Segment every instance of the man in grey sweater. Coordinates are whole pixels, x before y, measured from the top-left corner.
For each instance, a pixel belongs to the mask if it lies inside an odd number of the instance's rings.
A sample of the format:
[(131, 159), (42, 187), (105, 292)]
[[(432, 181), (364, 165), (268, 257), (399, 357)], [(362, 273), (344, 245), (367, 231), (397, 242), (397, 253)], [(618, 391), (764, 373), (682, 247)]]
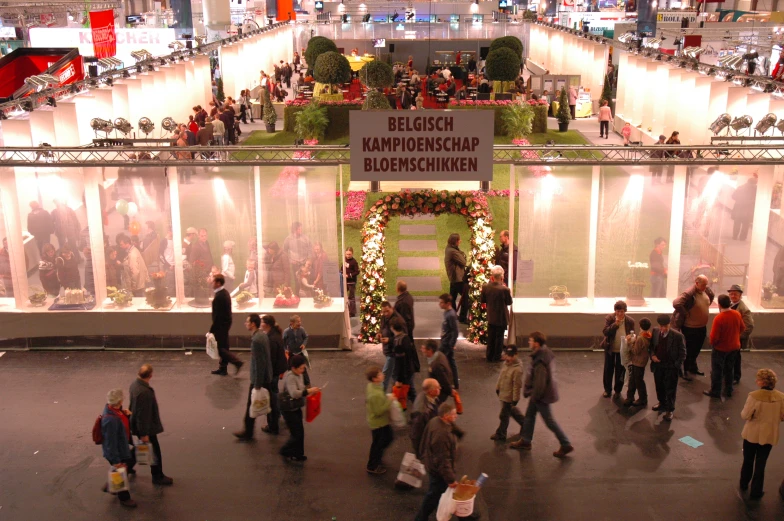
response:
[[(173, 479), (164, 475), (162, 468), (162, 459), (160, 445), (156, 436), (164, 431), (159, 414), (159, 410), (155, 393), (149, 384), (153, 374), (153, 369), (151, 365), (145, 364), (140, 367), (137, 379), (131, 384), (129, 392), (130, 398), (130, 403), (129, 407), (131, 412), (130, 423), (131, 434), (136, 435), (142, 443), (151, 443), (153, 449), (154, 459), (150, 467), (151, 469), (153, 483), (157, 485), (173, 485)], [(128, 473), (135, 473), (131, 466)]]
[(251, 334), (251, 348), (250, 385), (248, 393), (248, 400), (244, 417), (244, 429), (233, 434), (241, 440), (249, 440), (253, 439), (256, 418), (250, 417), (250, 409), (253, 390), (257, 390), (263, 387), (268, 388), (273, 380), (269, 339), (266, 333), (260, 329), (261, 325), (261, 318), (258, 314), (252, 313), (246, 319), (244, 325)]

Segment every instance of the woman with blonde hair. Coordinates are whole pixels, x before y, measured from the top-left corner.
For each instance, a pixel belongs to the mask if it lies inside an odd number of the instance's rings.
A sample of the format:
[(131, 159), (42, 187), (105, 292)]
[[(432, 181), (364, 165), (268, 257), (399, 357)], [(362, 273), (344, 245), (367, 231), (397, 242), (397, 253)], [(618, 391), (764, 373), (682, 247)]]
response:
[(742, 432), (743, 442), (743, 463), (741, 471), (740, 484), (741, 491), (746, 491), (751, 481), (750, 499), (760, 499), (763, 495), (764, 473), (767, 459), (773, 446), (778, 443), (779, 435), (779, 425), (784, 419), (784, 393), (774, 389), (777, 382), (777, 375), (770, 369), (760, 369), (756, 376), (756, 383), (760, 389), (749, 393), (746, 403), (740, 415), (746, 422)]

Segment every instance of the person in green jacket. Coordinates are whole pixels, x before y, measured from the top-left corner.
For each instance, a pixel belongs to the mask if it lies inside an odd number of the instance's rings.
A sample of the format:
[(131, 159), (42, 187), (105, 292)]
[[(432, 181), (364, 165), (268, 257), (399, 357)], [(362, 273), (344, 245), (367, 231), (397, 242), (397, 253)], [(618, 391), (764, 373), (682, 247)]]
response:
[(366, 469), (369, 474), (383, 474), (387, 470), (382, 464), (383, 453), (393, 440), (393, 433), (390, 423), (389, 411), (393, 400), (385, 394), (383, 385), (384, 374), (380, 367), (372, 366), (366, 372), (366, 376), (369, 382), (367, 386), (366, 399), (367, 420), (372, 433), (372, 441), (368, 463)]

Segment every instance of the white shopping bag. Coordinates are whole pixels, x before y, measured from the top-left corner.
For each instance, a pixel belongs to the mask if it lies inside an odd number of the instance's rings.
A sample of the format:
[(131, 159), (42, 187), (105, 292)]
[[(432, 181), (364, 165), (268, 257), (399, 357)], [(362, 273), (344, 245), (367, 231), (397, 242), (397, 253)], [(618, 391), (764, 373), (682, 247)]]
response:
[(217, 342), (213, 334), (208, 332), (206, 335), (206, 351), (208, 356), (213, 359), (216, 360), (220, 358)]
[(394, 428), (403, 428), (407, 426), (406, 418), (399, 400), (393, 399), (389, 409), (389, 413), (390, 421)]
[(453, 498), (454, 488), (448, 488), (441, 496), (436, 514), (437, 521), (449, 521), (455, 512), (455, 502)]
[(125, 491), (130, 491), (129, 487), (127, 471), (126, 467), (119, 468), (111, 467), (108, 473), (107, 487), (107, 491), (112, 494), (116, 494)]
[(424, 464), (417, 459), (413, 453), (406, 452), (404, 456), (401, 465), (400, 470), (395, 481), (404, 483), (412, 487), (417, 488), (422, 487), (422, 479), (426, 472)]
[(251, 393), (251, 404), (249, 410), (249, 417), (254, 418), (271, 413), (270, 392), (263, 387), (259, 389), (253, 389)]
[(154, 465), (154, 455), (151, 443), (146, 443), (139, 441), (135, 446), (135, 453), (136, 463), (139, 465)]

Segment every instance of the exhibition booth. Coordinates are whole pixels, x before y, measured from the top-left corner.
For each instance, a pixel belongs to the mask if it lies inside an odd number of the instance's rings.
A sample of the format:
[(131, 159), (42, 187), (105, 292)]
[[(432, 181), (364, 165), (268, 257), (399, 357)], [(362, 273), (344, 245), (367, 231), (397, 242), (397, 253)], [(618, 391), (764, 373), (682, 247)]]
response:
[(580, 88), (593, 102), (598, 102), (601, 94), (609, 58), (609, 48), (604, 39), (587, 34), (569, 30), (561, 26), (552, 26), (534, 23), (529, 25), (530, 40), (527, 47), (529, 59), (548, 71), (552, 75), (580, 75)]

